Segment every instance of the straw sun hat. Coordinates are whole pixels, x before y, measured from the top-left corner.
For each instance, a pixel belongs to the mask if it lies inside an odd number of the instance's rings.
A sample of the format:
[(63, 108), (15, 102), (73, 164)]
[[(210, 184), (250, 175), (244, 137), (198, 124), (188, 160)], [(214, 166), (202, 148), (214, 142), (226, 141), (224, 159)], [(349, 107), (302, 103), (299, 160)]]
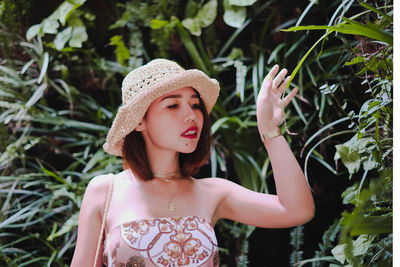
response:
[(102, 146), (106, 152), (117, 156), (122, 156), (122, 149), (124, 137), (134, 130), (142, 119), (151, 103), (157, 98), (171, 91), (188, 86), (192, 87), (198, 91), (209, 114), (218, 97), (220, 88), (218, 82), (214, 79), (209, 78), (206, 74), (201, 71), (194, 69), (185, 70), (176, 63), (172, 61), (164, 59), (156, 59), (130, 72), (124, 79), (122, 83), (122, 105), (119, 109), (106, 138), (106, 143)]

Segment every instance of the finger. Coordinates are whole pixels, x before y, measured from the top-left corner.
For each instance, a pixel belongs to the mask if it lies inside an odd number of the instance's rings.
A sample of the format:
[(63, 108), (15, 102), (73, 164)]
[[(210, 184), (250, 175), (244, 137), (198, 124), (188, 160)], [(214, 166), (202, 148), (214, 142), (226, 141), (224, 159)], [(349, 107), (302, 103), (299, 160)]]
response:
[(272, 79), (267, 75), (264, 79), (264, 80), (262, 84), (261, 91), (260, 89), (259, 95), (265, 97), (269, 97), (270, 92), (272, 87)]
[(291, 76), (288, 76), (282, 84), (276, 89), (276, 93), (279, 98), (281, 97), (286, 88)]
[(275, 64), (277, 65), (274, 65), (266, 77), (269, 77), (269, 79), (273, 80), (275, 77), (279, 69), (279, 65)]
[(277, 91), (277, 89), (288, 72), (286, 68), (285, 68), (281, 70), (274, 80), (273, 84), (273, 88), (276, 88), (276, 89), (274, 89), (274, 93), (278, 92)]
[(284, 103), (284, 107), (285, 107), (289, 104), (292, 99), (296, 94), (297, 93), (299, 88), (297, 87), (295, 88), (285, 97), (283, 101)]

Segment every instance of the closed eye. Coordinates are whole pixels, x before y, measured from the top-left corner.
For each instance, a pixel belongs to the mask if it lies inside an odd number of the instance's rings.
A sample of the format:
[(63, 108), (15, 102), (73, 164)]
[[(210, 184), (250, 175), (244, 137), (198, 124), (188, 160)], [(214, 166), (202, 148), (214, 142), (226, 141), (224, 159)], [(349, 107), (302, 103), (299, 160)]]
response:
[(194, 104), (193, 103), (192, 108), (196, 109), (200, 109), (200, 104)]
[(175, 104), (167, 106), (167, 108), (172, 109), (176, 109), (178, 106), (178, 104)]

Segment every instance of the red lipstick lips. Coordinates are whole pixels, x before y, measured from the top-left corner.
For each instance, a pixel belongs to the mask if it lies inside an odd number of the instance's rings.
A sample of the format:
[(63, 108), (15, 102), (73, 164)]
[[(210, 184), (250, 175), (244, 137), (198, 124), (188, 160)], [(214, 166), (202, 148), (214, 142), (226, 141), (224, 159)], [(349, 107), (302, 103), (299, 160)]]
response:
[(189, 127), (186, 131), (181, 134), (182, 137), (188, 138), (192, 139), (197, 137), (198, 128), (195, 126), (191, 126), (193, 127)]

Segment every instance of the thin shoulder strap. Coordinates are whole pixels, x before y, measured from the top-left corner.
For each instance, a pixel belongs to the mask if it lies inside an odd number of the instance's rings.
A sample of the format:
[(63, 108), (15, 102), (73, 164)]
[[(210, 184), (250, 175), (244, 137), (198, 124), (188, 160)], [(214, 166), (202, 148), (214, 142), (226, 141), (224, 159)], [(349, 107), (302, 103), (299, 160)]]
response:
[(101, 229), (97, 245), (96, 253), (95, 257), (95, 261), (93, 266), (96, 267), (102, 241), (104, 232), (105, 224), (106, 219), (109, 207), (112, 194), (113, 190), (114, 180), (114, 175), (112, 175), (109, 186), (108, 191), (106, 202), (104, 208), (102, 219)]

